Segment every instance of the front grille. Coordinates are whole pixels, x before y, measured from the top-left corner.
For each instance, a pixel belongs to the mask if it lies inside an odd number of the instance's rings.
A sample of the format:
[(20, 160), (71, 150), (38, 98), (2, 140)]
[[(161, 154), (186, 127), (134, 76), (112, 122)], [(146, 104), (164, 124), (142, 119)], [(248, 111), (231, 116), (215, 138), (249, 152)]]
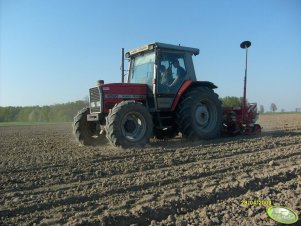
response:
[(102, 91), (100, 86), (98, 87), (96, 87), (90, 88), (89, 92), (90, 96), (90, 112), (93, 113), (98, 113), (102, 111)]

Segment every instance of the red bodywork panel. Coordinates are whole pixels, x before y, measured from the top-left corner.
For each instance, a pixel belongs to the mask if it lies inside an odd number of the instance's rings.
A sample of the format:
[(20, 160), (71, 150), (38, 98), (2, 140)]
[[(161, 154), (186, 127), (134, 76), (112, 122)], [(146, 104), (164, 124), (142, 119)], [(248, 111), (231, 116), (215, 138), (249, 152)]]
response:
[(109, 109), (113, 108), (115, 104), (119, 103), (122, 101), (129, 100), (133, 100), (145, 103), (146, 101), (148, 90), (148, 88), (146, 84), (122, 83), (111, 83), (109, 84), (105, 84), (102, 86), (103, 96), (103, 102), (104, 104), (103, 113), (109, 113)]
[(182, 95), (187, 89), (191, 84), (192, 82), (192, 80), (189, 80), (185, 81), (181, 88), (179, 90), (176, 96), (174, 101), (173, 102), (172, 106), (172, 110), (173, 112), (176, 108), (180, 99), (182, 96)]

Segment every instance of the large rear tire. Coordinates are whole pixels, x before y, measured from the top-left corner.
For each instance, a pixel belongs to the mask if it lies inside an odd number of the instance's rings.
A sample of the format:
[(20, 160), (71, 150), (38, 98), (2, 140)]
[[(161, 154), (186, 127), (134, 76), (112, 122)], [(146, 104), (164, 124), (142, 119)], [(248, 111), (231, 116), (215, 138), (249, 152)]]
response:
[(87, 121), (87, 113), (88, 115), (90, 111), (91, 110), (87, 107), (79, 111), (75, 117), (74, 116), (73, 127), (73, 135), (74, 133), (76, 139), (80, 144), (85, 145), (92, 145), (92, 146), (104, 144), (107, 142), (106, 138), (103, 132), (101, 135), (100, 132), (99, 124), (96, 122)]
[(127, 101), (123, 101), (115, 105), (111, 111), (108, 115), (106, 119), (106, 135), (111, 144), (115, 146), (124, 148), (135, 147), (141, 147), (148, 143), (153, 131), (153, 125), (152, 118), (147, 109), (144, 105), (138, 102)]
[(217, 94), (211, 89), (207, 87), (197, 87), (187, 91), (183, 96), (177, 109), (177, 122), (179, 129), (183, 136), (191, 140), (202, 139), (213, 139), (220, 136), (222, 128), (222, 106)]

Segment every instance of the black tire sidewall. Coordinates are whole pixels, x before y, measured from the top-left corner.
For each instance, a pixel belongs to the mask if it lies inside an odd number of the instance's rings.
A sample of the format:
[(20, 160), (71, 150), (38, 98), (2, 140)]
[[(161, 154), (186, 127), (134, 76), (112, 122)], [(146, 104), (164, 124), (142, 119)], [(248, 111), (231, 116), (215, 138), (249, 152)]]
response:
[[(212, 139), (220, 136), (222, 128), (222, 110), (221, 103), (219, 99), (217, 94), (213, 92), (213, 90), (206, 87), (197, 87), (187, 91), (184, 95), (182, 100), (180, 100), (184, 102), (182, 104), (180, 103), (177, 116), (178, 116), (179, 128), (184, 137), (194, 140), (195, 139)], [(206, 105), (207, 109), (209, 112), (209, 117), (211, 118), (209, 124), (213, 123), (211, 130), (202, 129), (197, 126), (196, 119), (196, 111), (198, 106), (201, 102)], [(212, 122), (212, 117), (214, 118), (214, 122)], [(187, 106), (183, 106), (186, 104)]]
[[(114, 107), (109, 114), (107, 118), (106, 128), (107, 138), (114, 146), (119, 146), (124, 148), (135, 147), (139, 147), (143, 146), (148, 143), (153, 131), (153, 124), (151, 116), (146, 108), (143, 104), (139, 102), (124, 101), (114, 106)], [(139, 114), (143, 117), (145, 123), (146, 129), (144, 133), (140, 139), (134, 142), (125, 137), (122, 131), (122, 123), (124, 116), (131, 112), (133, 113), (135, 112)]]
[[(218, 115), (220, 115), (220, 112), (218, 108), (218, 104), (214, 98), (207, 92), (203, 92), (205, 93), (200, 93), (198, 97), (195, 98), (193, 102), (193, 106), (191, 110), (191, 117), (193, 124), (192, 124), (196, 133), (196, 136), (201, 138), (208, 139), (215, 137), (213, 134), (215, 134), (219, 133), (220, 129), (221, 126), (218, 126), (219, 122)], [(200, 130), (196, 125), (196, 121), (195, 112), (199, 103), (200, 102), (204, 102), (209, 112), (211, 118), (214, 117), (213, 121), (214, 120), (216, 122), (212, 122), (212, 119), (210, 121), (208, 126), (214, 127), (209, 131), (209, 132), (205, 130)], [(216, 125), (211, 125), (212, 123)]]
[[(96, 133), (96, 127), (94, 132), (93, 130), (92, 132), (92, 127), (97, 126), (97, 122), (88, 122), (87, 119), (87, 114), (89, 114), (90, 110), (87, 106), (78, 112), (78, 114), (74, 117), (73, 126), (73, 134), (75, 135), (76, 139), (80, 144), (85, 145), (93, 145), (91, 146), (99, 145), (103, 144), (107, 142), (105, 136), (101, 134)], [(93, 137), (95, 135), (98, 137)]]

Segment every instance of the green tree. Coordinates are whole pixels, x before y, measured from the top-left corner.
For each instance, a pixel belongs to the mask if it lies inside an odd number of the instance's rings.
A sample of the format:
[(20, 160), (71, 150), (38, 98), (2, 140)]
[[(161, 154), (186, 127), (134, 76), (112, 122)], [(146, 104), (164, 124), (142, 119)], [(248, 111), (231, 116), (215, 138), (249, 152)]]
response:
[(40, 106), (13, 107), (0, 107), (0, 122), (62, 122), (73, 121), (73, 117), (77, 114), (78, 111), (88, 104), (83, 100), (72, 102), (62, 104), (58, 104), (47, 106), (40, 107)]
[(42, 114), (39, 106), (34, 107), (33, 109), (28, 116), (28, 120), (31, 122), (41, 122), (42, 120)]
[(241, 105), (241, 101), (239, 97), (229, 96), (225, 96), (227, 97), (221, 98), (221, 100), (224, 106), (230, 107), (239, 106)]
[(5, 122), (5, 118), (6, 108), (4, 107), (0, 107), (0, 122)]
[(275, 103), (272, 103), (270, 107), (270, 110), (273, 112), (277, 111), (277, 107)]
[(21, 122), (28, 122), (30, 113), (34, 110), (34, 107), (21, 107), (21, 108), (18, 114), (16, 121)]

